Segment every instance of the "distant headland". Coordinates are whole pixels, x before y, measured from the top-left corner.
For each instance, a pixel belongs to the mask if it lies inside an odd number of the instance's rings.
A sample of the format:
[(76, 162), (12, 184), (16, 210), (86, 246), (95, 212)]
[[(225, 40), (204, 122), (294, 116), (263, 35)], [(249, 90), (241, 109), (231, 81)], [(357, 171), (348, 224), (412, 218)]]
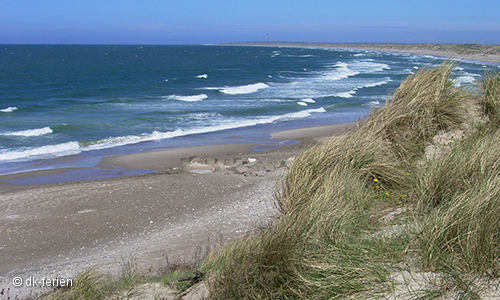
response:
[(222, 45), (258, 46), (293, 47), (322, 48), (356, 49), (363, 50), (371, 50), (409, 53), (423, 55), (428, 55), (458, 59), (500, 63), (500, 45), (473, 44), (413, 44), (385, 43), (321, 43), (299, 42), (277, 42), (250, 42), (228, 43), (223, 43)]

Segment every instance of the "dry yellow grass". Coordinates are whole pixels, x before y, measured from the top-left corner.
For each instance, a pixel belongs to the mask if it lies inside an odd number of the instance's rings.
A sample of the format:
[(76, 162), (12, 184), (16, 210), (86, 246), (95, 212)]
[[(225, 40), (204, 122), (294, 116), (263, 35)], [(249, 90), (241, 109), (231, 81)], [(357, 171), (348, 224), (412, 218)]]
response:
[[(493, 149), (500, 149), (500, 133), (496, 131), (496, 107), (500, 89), (496, 88), (499, 76), (492, 76), (480, 85), (483, 89), (479, 94), (454, 87), (451, 81), (454, 63), (446, 62), (436, 69), (422, 69), (410, 75), (388, 99), (385, 107), (375, 111), (353, 132), (342, 135), (308, 149), (295, 162), (285, 179), (277, 200), (282, 213), (276, 225), (228, 245), (219, 252), (212, 253), (204, 263), (204, 268), (212, 273), (211, 290), (213, 299), (322, 299), (382, 297), (390, 294), (391, 282), (388, 273), (404, 266), (411, 272), (431, 271), (436, 273), (435, 289), (416, 294), (429, 296), (444, 295), (452, 290), (471, 298), (477, 297), (472, 278), (499, 277), (498, 260), (500, 253), (500, 225), (495, 221), (500, 212), (500, 158)], [(388, 236), (375, 233), (381, 225), (374, 217), (377, 208), (413, 204), (419, 209), (413, 213), (411, 230), (401, 230)], [(464, 127), (466, 121), (468, 131), (463, 141), (455, 141), (449, 152), (420, 165), (426, 147), (437, 133)], [(490, 123), (481, 129), (471, 124), (470, 107), (481, 99)], [(393, 195), (406, 195), (396, 199)]]

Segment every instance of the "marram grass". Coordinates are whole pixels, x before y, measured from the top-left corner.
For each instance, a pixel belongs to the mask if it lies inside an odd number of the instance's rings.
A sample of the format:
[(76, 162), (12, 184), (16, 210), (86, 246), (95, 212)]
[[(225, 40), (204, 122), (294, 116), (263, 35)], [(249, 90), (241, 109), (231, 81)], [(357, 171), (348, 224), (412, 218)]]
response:
[(461, 141), (456, 143), (448, 153), (432, 161), (428, 167), (421, 171), (417, 178), (415, 194), (423, 211), (427, 214), (423, 219), (422, 230), (420, 237), (423, 256), (425, 266), (430, 269), (449, 268), (458, 268), (462, 272), (474, 273), (481, 272), (500, 277), (500, 224), (499, 220), (500, 212), (500, 148), (500, 134), (499, 130), (483, 129)]
[[(447, 62), (434, 69), (424, 68), (410, 75), (388, 99), (386, 106), (373, 112), (366, 120), (361, 121), (356, 131), (341, 135), (307, 150), (298, 157), (285, 179), (277, 200), (281, 213), (278, 223), (274, 226), (231, 243), (206, 259), (202, 267), (211, 274), (209, 283), (212, 299), (346, 299), (384, 298), (391, 294), (391, 273), (405, 268), (412, 272), (436, 272), (435, 278), (454, 278), (450, 281), (443, 279), (435, 282), (435, 290), (421, 291), (427, 295), (446, 295), (450, 290), (450, 283), (470, 297), (477, 295), (466, 282), (465, 274), (499, 276), (498, 258), (500, 254), (500, 223), (495, 219), (500, 213), (499, 155), (491, 149), (500, 149), (500, 133), (491, 128), (495, 123), (495, 116), (489, 115), (490, 123), (481, 130), (471, 124), (470, 107), (496, 92), (489, 91), (494, 84), (481, 84), (484, 89), (480, 94), (454, 87), (452, 80), (453, 63)], [(377, 230), (383, 226), (375, 216), (380, 207), (396, 207), (401, 205), (417, 208), (408, 220), (411, 230), (395, 230), (389, 235), (378, 234)], [(448, 152), (423, 164), (425, 149), (439, 132), (470, 128), (462, 141), (454, 141)], [(483, 110), (486, 115), (495, 109)]]
[(500, 73), (489, 72), (485, 77), (480, 83), (482, 94), (480, 102), (484, 115), (488, 117), (490, 122), (496, 127), (500, 127)]
[(371, 129), (375, 135), (390, 142), (392, 151), (398, 156), (401, 163), (411, 163), (421, 157), (426, 145), (434, 135), (441, 131), (449, 130), (458, 128), (467, 119), (467, 111), (465, 110), (469, 95), (463, 90), (454, 87), (451, 78), (455, 64), (446, 62), (437, 68), (433, 69), (422, 68), (408, 76), (394, 93), (388, 97), (386, 106), (373, 112), (363, 125)]
[(95, 267), (88, 268), (77, 275), (73, 281), (73, 286), (57, 289), (53, 292), (36, 297), (37, 300), (90, 300), (113, 299), (127, 299), (133, 296), (137, 296), (134, 287), (145, 282), (145, 278), (139, 275), (136, 264), (126, 261), (122, 264), (122, 272), (118, 278), (113, 278), (109, 276), (105, 276), (96, 271)]
[(53, 293), (46, 295), (41, 296), (36, 298), (42, 300), (97, 300), (105, 298), (105, 294), (103, 291), (104, 285), (103, 276), (97, 273), (94, 268), (88, 268), (76, 276), (71, 287), (57, 290)]

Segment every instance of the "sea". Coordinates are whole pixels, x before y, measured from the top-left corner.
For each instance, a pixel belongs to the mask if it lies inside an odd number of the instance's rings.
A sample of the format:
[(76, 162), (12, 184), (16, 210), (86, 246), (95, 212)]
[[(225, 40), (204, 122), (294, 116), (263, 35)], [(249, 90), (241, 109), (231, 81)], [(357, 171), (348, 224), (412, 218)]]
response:
[[(0, 174), (6, 174), (62, 168), (78, 168), (72, 174), (51, 178), (42, 176), (30, 183), (45, 183), (62, 181), (66, 178), (87, 179), (112, 177), (148, 173), (152, 170), (125, 170), (110, 166), (103, 168), (99, 164), (101, 158), (112, 155), (198, 145), (236, 143), (255, 144), (255, 151), (271, 149), (295, 142), (271, 139), (270, 133), (283, 130), (356, 121), (367, 116), (370, 110), (384, 105), (388, 95), (395, 90), (406, 76), (424, 66), (437, 66), (443, 62), (442, 58), (428, 56), (388, 52), (326, 48), (269, 47), (207, 45), (0, 45)], [(485, 70), (498, 67), (480, 62), (461, 61), (454, 70), (454, 85), (471, 85), (484, 76)], [(7, 181), (3, 184), (23, 184), (23, 182)]]

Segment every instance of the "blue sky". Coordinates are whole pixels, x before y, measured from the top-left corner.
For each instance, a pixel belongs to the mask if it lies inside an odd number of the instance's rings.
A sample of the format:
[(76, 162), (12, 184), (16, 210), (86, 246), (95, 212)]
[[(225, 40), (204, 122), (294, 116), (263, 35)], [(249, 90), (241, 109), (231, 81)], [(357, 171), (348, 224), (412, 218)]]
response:
[(358, 42), (441, 43), (477, 43), (500, 44), (500, 0), (337, 0), (203, 0), (0, 0), (0, 43), (113, 44), (191, 44), (254, 41)]

